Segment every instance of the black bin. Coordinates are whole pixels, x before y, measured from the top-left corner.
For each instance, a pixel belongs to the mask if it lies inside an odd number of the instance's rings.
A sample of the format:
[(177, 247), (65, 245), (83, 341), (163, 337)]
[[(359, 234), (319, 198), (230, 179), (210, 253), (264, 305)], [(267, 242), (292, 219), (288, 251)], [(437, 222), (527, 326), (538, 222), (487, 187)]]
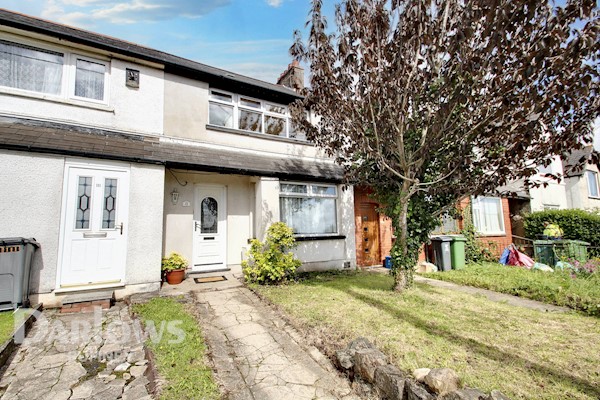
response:
[(451, 270), (452, 265), (451, 256), (451, 243), (454, 239), (450, 236), (436, 236), (431, 238), (433, 249), (435, 261), (435, 265), (437, 266), (439, 271), (447, 271)]
[(21, 306), (28, 306), (29, 283), (29, 279), (33, 255), (39, 244), (32, 238), (15, 237), (0, 239), (0, 310), (6, 310), (15, 309)]

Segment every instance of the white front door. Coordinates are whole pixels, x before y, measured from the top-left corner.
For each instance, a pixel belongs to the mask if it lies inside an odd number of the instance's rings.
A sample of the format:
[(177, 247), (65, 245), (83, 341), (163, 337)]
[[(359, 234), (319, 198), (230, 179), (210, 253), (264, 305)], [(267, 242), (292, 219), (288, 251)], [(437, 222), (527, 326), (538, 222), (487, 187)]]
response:
[(125, 274), (129, 199), (129, 169), (87, 164), (67, 164), (65, 168), (65, 192), (63, 201), (62, 224), (62, 245), (59, 287), (64, 288), (95, 285), (115, 285), (123, 283)]
[(197, 272), (205, 272), (226, 269), (226, 231), (227, 225), (226, 220), (227, 216), (226, 211), (226, 190), (225, 186), (210, 185), (199, 185), (195, 188), (194, 207), (193, 236), (193, 254), (192, 271)]

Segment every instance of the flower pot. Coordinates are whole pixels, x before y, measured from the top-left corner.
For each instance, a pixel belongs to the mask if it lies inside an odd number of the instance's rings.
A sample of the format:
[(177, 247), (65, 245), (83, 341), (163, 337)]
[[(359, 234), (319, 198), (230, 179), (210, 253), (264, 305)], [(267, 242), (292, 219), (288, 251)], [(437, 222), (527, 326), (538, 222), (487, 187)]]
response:
[(166, 272), (166, 278), (168, 283), (172, 285), (180, 284), (185, 278), (185, 269), (177, 269), (179, 270), (175, 270)]

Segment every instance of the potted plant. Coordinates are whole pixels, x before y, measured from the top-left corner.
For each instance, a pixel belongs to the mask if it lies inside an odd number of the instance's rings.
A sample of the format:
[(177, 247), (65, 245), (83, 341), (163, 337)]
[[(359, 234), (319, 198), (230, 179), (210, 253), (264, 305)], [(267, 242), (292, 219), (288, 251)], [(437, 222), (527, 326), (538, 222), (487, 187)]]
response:
[(179, 284), (184, 280), (185, 276), (185, 271), (188, 265), (188, 261), (184, 257), (177, 253), (173, 252), (166, 258), (162, 258), (162, 271), (164, 272), (167, 282), (172, 285)]

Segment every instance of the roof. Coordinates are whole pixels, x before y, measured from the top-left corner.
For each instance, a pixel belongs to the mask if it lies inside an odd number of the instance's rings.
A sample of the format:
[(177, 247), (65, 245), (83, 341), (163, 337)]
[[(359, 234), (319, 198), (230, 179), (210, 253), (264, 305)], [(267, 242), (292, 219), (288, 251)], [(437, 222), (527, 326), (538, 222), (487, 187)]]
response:
[(564, 172), (566, 177), (575, 177), (582, 176), (585, 171), (585, 164), (590, 158), (594, 150), (592, 144), (581, 149), (574, 150), (569, 154), (567, 159), (562, 161), (563, 165)]
[(234, 73), (133, 43), (92, 32), (37, 18), (0, 8), (0, 24), (21, 30), (34, 32), (103, 50), (164, 65), (166, 72), (208, 82), (215, 87), (261, 98), (268, 100), (287, 104), (299, 98), (298, 94), (290, 88), (266, 82)]
[(233, 149), (209, 147), (200, 143), (196, 146), (178, 143), (161, 141), (159, 136), (147, 136), (59, 123), (21, 118), (0, 116), (0, 149), (4, 149), (127, 161), (163, 165), (168, 167), (233, 174), (276, 177), (286, 179), (307, 179), (326, 182), (340, 182), (343, 178), (343, 169), (338, 165), (317, 159), (311, 160), (300, 158), (286, 158), (241, 152)]

